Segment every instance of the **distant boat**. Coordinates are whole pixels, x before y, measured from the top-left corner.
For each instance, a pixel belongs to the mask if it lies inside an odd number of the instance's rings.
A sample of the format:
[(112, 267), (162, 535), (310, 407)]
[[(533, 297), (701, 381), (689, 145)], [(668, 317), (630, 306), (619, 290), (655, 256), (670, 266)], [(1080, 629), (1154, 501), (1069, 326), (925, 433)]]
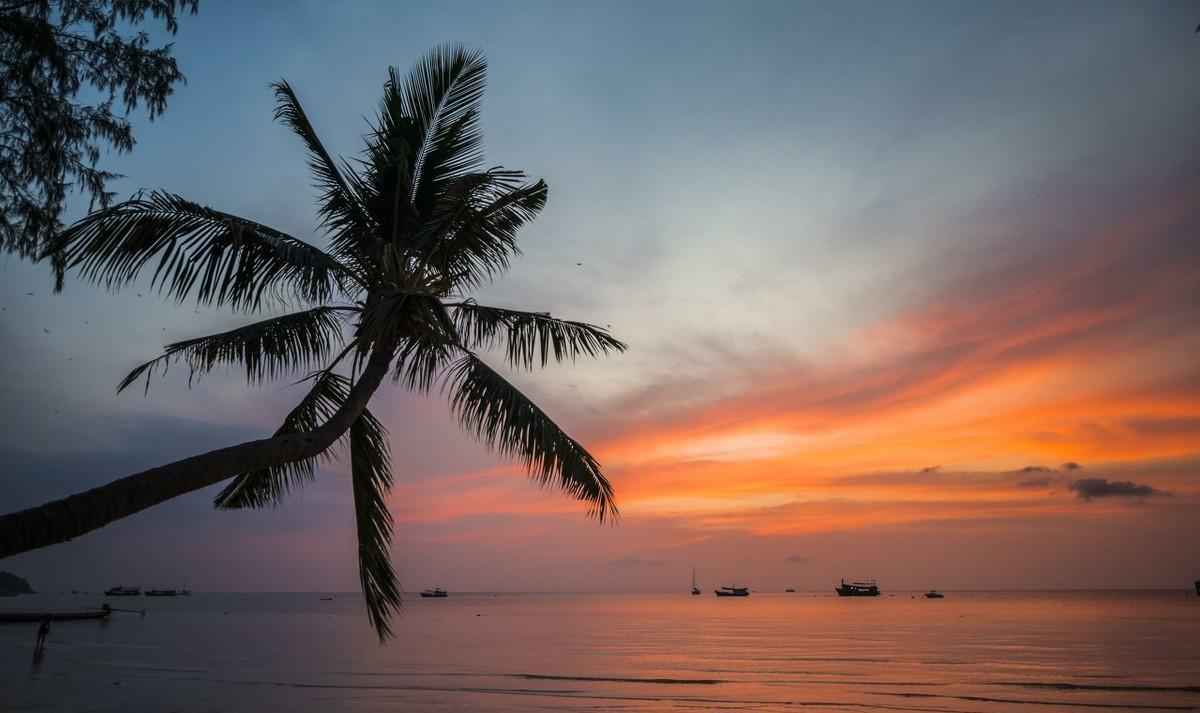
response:
[(693, 574), (691, 592), (692, 596), (700, 595), (701, 591), (698, 587), (696, 581), (695, 566), (693, 566)]
[(148, 597), (172, 597), (177, 596), (178, 592), (174, 589), (147, 589), (144, 594)]
[(796, 590), (793, 588), (787, 588), (786, 590), (785, 588), (785, 593), (794, 593)]
[(848, 585), (843, 579), (840, 585), (834, 589), (840, 597), (845, 597), (880, 596), (880, 591), (874, 579), (867, 582), (853, 582)]
[(105, 590), (105, 596), (139, 596), (141, 593), (140, 587), (129, 587), (118, 586)]
[(1194, 582), (1197, 597), (1198, 596), (1200, 596), (1200, 580), (1198, 580)]
[(941, 593), (936, 590), (930, 590), (924, 594), (924, 597), (930, 599), (939, 599), (944, 598), (944, 594)]
[(430, 598), (444, 598), (448, 597), (448, 592), (440, 587), (432, 590), (423, 590), (420, 594), (421, 597)]
[(744, 587), (726, 586), (714, 591), (715, 595), (719, 597), (742, 597), (749, 596), (750, 593), (748, 587)]
[(184, 596), (190, 596), (192, 593), (188, 586), (188, 577), (189, 576), (185, 575), (183, 587), (178, 593), (179, 595)]
[(36, 613), (32, 612), (0, 612), (0, 623), (31, 622), (38, 622), (48, 615), (52, 621), (77, 620), (104, 619), (110, 616), (112, 610), (101, 610), (97, 611), (53, 612)]

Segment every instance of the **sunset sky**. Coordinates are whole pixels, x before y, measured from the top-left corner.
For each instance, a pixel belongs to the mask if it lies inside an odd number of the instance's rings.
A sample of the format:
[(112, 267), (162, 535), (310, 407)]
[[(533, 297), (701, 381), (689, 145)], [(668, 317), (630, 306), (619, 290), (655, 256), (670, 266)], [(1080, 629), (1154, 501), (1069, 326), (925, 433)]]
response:
[[(1183, 587), (1200, 577), (1200, 69), (1200, 12), (1195, 2), (981, 3), (393, 3), (206, 3), (182, 23), (175, 50), (187, 78), (158, 122), (138, 121), (134, 154), (105, 159), (123, 175), (118, 194), (158, 187), (320, 243), (302, 146), (272, 118), (271, 80), (288, 79), (331, 149), (353, 156), (390, 64), (405, 68), (433, 44), (458, 40), (483, 49), (491, 64), (483, 120), (489, 162), (548, 180), (548, 208), (520, 237), (524, 255), (479, 300), (610, 326), (629, 353), (513, 377), (527, 392), (604, 463), (623, 515), (616, 528), (586, 520), (581, 504), (542, 490), (460, 432), (443, 399), (384, 388), (372, 408), (389, 427), (398, 484), (389, 500), (396, 523), (393, 558), (406, 590), (663, 590), (689, 587), (693, 563), (705, 589), (734, 582), (762, 589), (827, 589), (841, 579), (876, 577), (885, 589)], [(113, 294), (74, 278), (55, 296), (48, 268), (8, 258), (0, 266), (0, 512), (28, 507), (153, 465), (272, 432), (302, 392), (285, 381), (250, 390), (236, 372), (189, 383), (182, 365), (149, 388), (115, 395), (118, 380), (169, 342), (233, 327), (246, 317), (160, 301), (141, 286)], [(44, 590), (177, 585), (187, 573), (197, 591), (357, 590), (351, 494), (345, 464), (334, 464), (278, 510), (215, 512), (211, 490), (182, 498), (68, 543), (0, 562)]]

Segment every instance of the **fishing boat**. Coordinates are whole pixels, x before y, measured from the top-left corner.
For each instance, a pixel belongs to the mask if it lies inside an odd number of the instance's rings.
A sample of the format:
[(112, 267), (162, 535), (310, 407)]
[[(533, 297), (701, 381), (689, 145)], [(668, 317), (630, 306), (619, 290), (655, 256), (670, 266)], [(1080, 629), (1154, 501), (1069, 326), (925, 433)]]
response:
[(691, 595), (695, 596), (701, 594), (701, 590), (697, 587), (696, 579), (695, 566), (693, 566), (693, 574), (691, 591)]
[(138, 596), (142, 593), (140, 587), (129, 587), (118, 586), (105, 590), (105, 596)]
[(866, 596), (871, 597), (880, 595), (880, 591), (874, 579), (864, 582), (853, 582), (848, 584), (842, 579), (840, 585), (834, 589), (840, 597), (862, 597)]
[(725, 586), (713, 591), (717, 597), (744, 597), (749, 596), (750, 593), (748, 587)]
[(930, 599), (939, 599), (944, 598), (944, 594), (943, 594), (936, 590), (930, 590), (924, 594), (924, 597)]
[(785, 593), (794, 593), (797, 591), (793, 588), (787, 588), (786, 590), (785, 588)]
[(426, 598), (445, 598), (449, 596), (445, 589), (439, 587), (432, 590), (424, 590), (420, 592), (420, 596)]
[(111, 615), (111, 610), (88, 611), (58, 612), (0, 612), (0, 623), (37, 622), (42, 621), (44, 617), (49, 616), (52, 621), (82, 620), (105, 619)]

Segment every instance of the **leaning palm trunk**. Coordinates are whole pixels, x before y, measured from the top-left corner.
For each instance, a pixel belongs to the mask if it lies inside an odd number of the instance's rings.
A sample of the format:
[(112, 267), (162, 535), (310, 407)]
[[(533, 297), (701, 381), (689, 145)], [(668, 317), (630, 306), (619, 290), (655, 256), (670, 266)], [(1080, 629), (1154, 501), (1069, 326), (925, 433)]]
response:
[(67, 541), (174, 498), (221, 482), (242, 474), (277, 468), (316, 457), (340, 439), (360, 416), (387, 373), (392, 356), (379, 351), (371, 359), (350, 393), (350, 397), (328, 421), (311, 431), (256, 440), (215, 450), (136, 473), (96, 488), (36, 507), (0, 516), (0, 558)]
[(540, 213), (549, 192), (544, 181), (527, 182), (521, 172), (483, 168), (478, 118), (486, 65), (480, 54), (445, 46), (426, 55), (406, 77), (392, 69), (363, 156), (355, 163), (335, 162), (320, 141), (290, 86), (276, 84), (277, 116), (303, 140), (320, 196), (319, 216), (329, 242), (325, 250), (267, 226), (162, 192), (139, 196), (86, 217), (57, 237), (50, 250), (60, 287), (66, 271), (116, 290), (149, 273), (151, 285), (166, 297), (253, 313), (280, 304), (305, 308), (220, 333), (167, 345), (162, 355), (134, 369), (119, 385), (119, 391), (145, 379), (147, 393), (154, 374), (181, 360), (193, 376), (231, 365), (242, 366), (249, 384), (305, 373), (310, 390), (271, 437), (225, 448), (138, 473), (62, 500), (0, 517), (0, 557), (65, 541), (164, 501), (230, 479), (214, 502), (220, 508), (259, 508), (273, 505), (315, 477), (317, 459), (331, 458), (331, 447), (345, 439), (356, 518), (360, 580), (371, 622), (382, 640), (389, 634), (388, 616), (401, 602), (388, 551), (393, 525), (385, 503), (392, 480), (387, 432), (367, 406), (386, 376), (409, 390), (427, 392), (439, 384), (466, 432), (501, 454), (519, 460), (538, 484), (555, 487), (586, 504), (588, 514), (602, 521), (617, 517), (612, 488), (592, 455), (483, 359), (488, 353), (523, 371), (626, 349), (603, 328), (532, 312), (478, 305), (468, 294), (507, 269), (520, 228)]

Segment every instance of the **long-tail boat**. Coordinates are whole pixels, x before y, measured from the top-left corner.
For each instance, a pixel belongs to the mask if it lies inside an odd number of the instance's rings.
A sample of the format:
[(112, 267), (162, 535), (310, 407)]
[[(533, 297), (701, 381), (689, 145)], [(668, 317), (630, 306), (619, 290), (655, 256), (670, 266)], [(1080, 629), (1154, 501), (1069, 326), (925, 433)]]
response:
[(33, 622), (40, 622), (48, 615), (52, 621), (105, 619), (111, 615), (111, 610), (98, 610), (96, 611), (52, 612), (0, 612), (0, 623)]
[(880, 591), (874, 579), (864, 582), (854, 582), (847, 584), (843, 579), (840, 585), (834, 589), (840, 597), (860, 597), (867, 596), (871, 597), (880, 595)]

